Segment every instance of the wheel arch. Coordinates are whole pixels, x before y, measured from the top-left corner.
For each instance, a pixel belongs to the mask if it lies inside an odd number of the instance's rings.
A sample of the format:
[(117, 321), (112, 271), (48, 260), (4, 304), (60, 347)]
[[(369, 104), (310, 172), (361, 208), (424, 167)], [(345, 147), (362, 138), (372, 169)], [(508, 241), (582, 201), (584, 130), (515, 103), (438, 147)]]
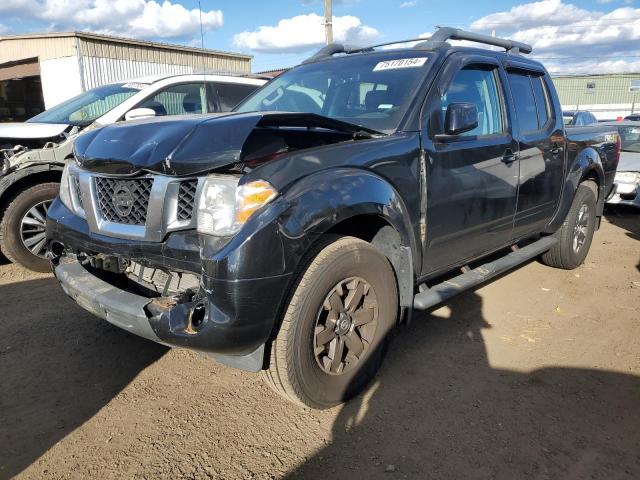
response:
[(287, 238), (296, 238), (305, 237), (307, 244), (304, 250), (308, 251), (324, 234), (337, 234), (353, 236), (369, 242), (388, 258), (392, 266), (398, 282), (400, 306), (411, 306), (413, 302), (414, 270), (421, 260), (416, 249), (417, 241), (408, 210), (400, 194), (386, 179), (369, 170), (350, 168), (340, 168), (317, 173), (304, 178), (298, 182), (283, 195), (291, 207), (282, 223)]
[(545, 233), (551, 234), (558, 230), (563, 223), (570, 209), (580, 184), (586, 181), (591, 181), (595, 182), (597, 189), (596, 193), (597, 201), (596, 214), (599, 219), (603, 215), (605, 194), (604, 190), (606, 186), (605, 179), (604, 168), (599, 154), (596, 149), (590, 147), (582, 150), (575, 158), (568, 170), (559, 202), (555, 215), (546, 228)]
[(4, 212), (11, 201), (21, 192), (31, 187), (40, 183), (59, 182), (62, 175), (62, 169), (52, 165), (44, 165), (30, 167), (18, 170), (0, 179), (0, 221)]

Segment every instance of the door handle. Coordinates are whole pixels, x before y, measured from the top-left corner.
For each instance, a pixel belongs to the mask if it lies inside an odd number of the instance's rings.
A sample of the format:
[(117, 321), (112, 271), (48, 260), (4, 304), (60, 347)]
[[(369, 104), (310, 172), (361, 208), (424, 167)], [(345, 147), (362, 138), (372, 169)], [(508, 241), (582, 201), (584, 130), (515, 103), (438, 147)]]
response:
[(515, 153), (509, 149), (509, 150), (505, 151), (505, 152), (502, 157), (502, 162), (503, 162), (508, 165), (518, 160), (519, 156), (517, 153)]

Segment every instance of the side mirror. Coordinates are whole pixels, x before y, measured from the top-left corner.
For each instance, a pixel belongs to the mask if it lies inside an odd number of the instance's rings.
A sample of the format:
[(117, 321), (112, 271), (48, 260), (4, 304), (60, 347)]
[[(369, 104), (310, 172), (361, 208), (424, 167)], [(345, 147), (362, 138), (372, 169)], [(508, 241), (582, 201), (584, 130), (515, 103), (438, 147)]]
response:
[(156, 113), (153, 109), (149, 108), (136, 108), (129, 111), (125, 114), (125, 121), (147, 118), (155, 117)]
[(447, 109), (445, 119), (445, 131), (446, 135), (455, 136), (475, 129), (478, 125), (478, 111), (476, 105), (471, 103), (451, 103)]

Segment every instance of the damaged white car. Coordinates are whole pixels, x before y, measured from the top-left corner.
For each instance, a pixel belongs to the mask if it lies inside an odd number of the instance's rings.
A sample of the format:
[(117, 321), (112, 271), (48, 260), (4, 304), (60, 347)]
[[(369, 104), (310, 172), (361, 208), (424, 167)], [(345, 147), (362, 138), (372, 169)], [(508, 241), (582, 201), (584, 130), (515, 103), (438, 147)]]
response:
[(606, 124), (617, 127), (621, 141), (621, 152), (614, 183), (614, 189), (611, 196), (607, 200), (607, 204), (618, 204), (627, 205), (640, 208), (640, 122), (634, 121), (625, 121)]
[(189, 74), (183, 75), (149, 77), (126, 82), (101, 86), (62, 103), (22, 123), (0, 123), (0, 252), (10, 260), (36, 271), (49, 271), (49, 265), (45, 257), (45, 220), (48, 207), (59, 192), (59, 182), (66, 158), (71, 155), (74, 142), (80, 132), (121, 121), (160, 116), (199, 114), (228, 111), (257, 88), (266, 83), (265, 79), (227, 75)]

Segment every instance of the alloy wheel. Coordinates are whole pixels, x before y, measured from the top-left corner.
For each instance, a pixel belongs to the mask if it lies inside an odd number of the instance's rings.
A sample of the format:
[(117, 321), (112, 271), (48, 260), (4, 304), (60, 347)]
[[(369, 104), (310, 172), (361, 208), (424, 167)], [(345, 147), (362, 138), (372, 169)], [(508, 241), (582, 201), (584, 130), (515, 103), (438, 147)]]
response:
[(587, 204), (583, 204), (580, 209), (578, 213), (578, 217), (574, 228), (573, 249), (575, 253), (579, 252), (585, 243), (587, 239), (588, 228), (589, 222), (589, 212)]
[(333, 375), (340, 375), (355, 367), (367, 352), (375, 337), (378, 317), (378, 305), (375, 292), (367, 281), (358, 277), (352, 277), (341, 281), (333, 287), (325, 299), (317, 315), (313, 338), (314, 357), (319, 367), (326, 373)]
[(46, 237), (45, 232), (47, 211), (53, 200), (46, 200), (35, 205), (29, 210), (25, 214), (22, 219), (20, 225), (20, 234), (21, 240), (26, 248), (34, 255), (40, 258), (45, 258), (46, 248)]

